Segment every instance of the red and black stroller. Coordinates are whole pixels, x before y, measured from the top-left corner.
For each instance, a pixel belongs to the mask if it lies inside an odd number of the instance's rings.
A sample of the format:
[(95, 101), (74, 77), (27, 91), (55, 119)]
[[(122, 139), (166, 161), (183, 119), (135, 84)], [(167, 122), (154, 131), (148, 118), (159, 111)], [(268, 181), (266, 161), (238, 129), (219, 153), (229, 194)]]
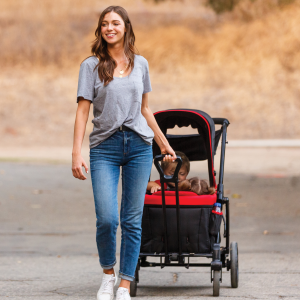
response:
[[(221, 118), (212, 118), (204, 112), (198, 110), (178, 109), (172, 109), (158, 112), (154, 114), (158, 124), (174, 150), (184, 152), (190, 161), (208, 160), (209, 180), (210, 186), (216, 187), (216, 193), (212, 195), (198, 195), (192, 192), (178, 191), (178, 173), (182, 163), (181, 157), (177, 158), (178, 163), (173, 176), (165, 176), (159, 162), (163, 159), (164, 155), (160, 155), (160, 149), (154, 141), (153, 148), (154, 163), (160, 175), (161, 191), (151, 194), (146, 194), (142, 222), (142, 235), (140, 253), (135, 274), (135, 280), (131, 283), (130, 292), (132, 297), (136, 296), (137, 286), (139, 279), (139, 271), (141, 267), (157, 267), (182, 266), (187, 268), (191, 267), (211, 267), (211, 282), (213, 282), (213, 296), (219, 296), (220, 284), (222, 280), (222, 267), (231, 272), (231, 287), (238, 288), (238, 246), (236, 242), (229, 243), (230, 229), (229, 206), (229, 198), (224, 197), (224, 188), (223, 183), (226, 139), (229, 120)], [(198, 130), (198, 134), (182, 135), (173, 135), (167, 134), (167, 130), (176, 127), (190, 126)], [(220, 138), (221, 142), (221, 149), (219, 179), (220, 183), (216, 184), (216, 172), (214, 168), (214, 157)], [(189, 258), (204, 257), (211, 259), (211, 263), (191, 263)], [(224, 223), (224, 230), (225, 246), (220, 246), (221, 226), (222, 219)], [(168, 182), (175, 182), (175, 191), (166, 191), (164, 185)], [(221, 212), (217, 213), (211, 209), (216, 202), (221, 204)], [(148, 257), (160, 257), (160, 262), (147, 262)], [(215, 125), (221, 125), (221, 129), (215, 131)]]

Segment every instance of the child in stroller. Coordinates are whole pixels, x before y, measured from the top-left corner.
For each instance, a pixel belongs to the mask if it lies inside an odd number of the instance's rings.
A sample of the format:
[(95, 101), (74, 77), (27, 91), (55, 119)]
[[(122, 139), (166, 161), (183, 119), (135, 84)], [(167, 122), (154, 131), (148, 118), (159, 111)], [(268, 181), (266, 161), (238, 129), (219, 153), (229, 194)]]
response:
[[(190, 170), (190, 164), (189, 160), (186, 155), (182, 152), (178, 151), (175, 151), (176, 155), (176, 156), (180, 156), (182, 160), (182, 165), (180, 169), (178, 174), (178, 178), (179, 184), (185, 180)], [(164, 172), (164, 174), (169, 176), (173, 176), (175, 170), (177, 165), (177, 162), (168, 162), (162, 161), (161, 166)], [(155, 180), (157, 181), (149, 181), (147, 187), (147, 191), (149, 191), (152, 193), (154, 193), (161, 189), (161, 185), (160, 180)], [(169, 182), (165, 185), (166, 190), (173, 190), (174, 188), (174, 183)]]
[[(199, 195), (211, 195), (215, 193), (215, 188), (209, 186), (207, 182), (197, 177), (192, 177), (194, 178), (187, 179), (190, 169), (190, 162), (187, 156), (183, 152), (179, 151), (175, 151), (176, 155), (181, 157), (182, 161), (182, 165), (179, 171), (178, 176), (178, 189), (181, 191), (191, 191)], [(162, 161), (161, 166), (165, 175), (173, 176), (178, 162), (168, 162)], [(147, 187), (147, 191), (150, 191), (152, 194), (160, 190), (161, 190), (161, 183), (159, 179), (155, 181), (149, 181)], [(165, 183), (165, 190), (174, 190), (176, 185), (172, 182), (167, 182), (169, 183)]]

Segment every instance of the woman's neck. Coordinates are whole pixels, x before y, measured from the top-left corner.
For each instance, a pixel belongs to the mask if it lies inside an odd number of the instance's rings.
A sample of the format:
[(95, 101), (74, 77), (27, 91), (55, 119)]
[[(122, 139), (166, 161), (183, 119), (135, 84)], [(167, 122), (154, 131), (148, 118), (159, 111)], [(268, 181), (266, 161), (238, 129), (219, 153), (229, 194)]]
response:
[(126, 60), (126, 57), (124, 51), (124, 46), (119, 44), (115, 44), (117, 45), (108, 45), (108, 47), (107, 49), (110, 54), (113, 58), (115, 60), (118, 62), (125, 60)]

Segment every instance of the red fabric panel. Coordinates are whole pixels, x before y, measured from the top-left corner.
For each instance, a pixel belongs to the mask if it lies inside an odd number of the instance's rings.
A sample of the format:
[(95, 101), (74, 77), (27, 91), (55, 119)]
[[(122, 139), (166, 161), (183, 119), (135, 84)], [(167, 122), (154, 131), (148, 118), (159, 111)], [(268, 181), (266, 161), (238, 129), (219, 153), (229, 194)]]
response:
[[(186, 191), (179, 191), (179, 201), (180, 205), (212, 205), (216, 202), (217, 198), (217, 194), (211, 195), (200, 195), (200, 196), (195, 193)], [(144, 204), (157, 205), (162, 205), (162, 200), (161, 191), (159, 191), (151, 195), (145, 195), (145, 199)], [(166, 191), (165, 193), (165, 197), (166, 205), (176, 205), (176, 196), (175, 191)]]

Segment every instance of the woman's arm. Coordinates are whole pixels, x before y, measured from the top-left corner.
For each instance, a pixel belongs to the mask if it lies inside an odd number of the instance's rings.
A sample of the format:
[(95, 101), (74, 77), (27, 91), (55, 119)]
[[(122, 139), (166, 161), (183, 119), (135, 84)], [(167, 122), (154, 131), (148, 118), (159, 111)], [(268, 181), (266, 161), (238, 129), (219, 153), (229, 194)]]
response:
[(86, 124), (88, 119), (91, 101), (81, 98), (78, 103), (74, 128), (73, 150), (72, 153), (72, 172), (74, 177), (82, 180), (86, 179), (82, 171), (82, 167), (83, 165), (87, 174), (88, 172), (88, 167), (81, 155), (81, 151), (82, 143), (84, 136), (86, 128)]
[(171, 155), (166, 155), (163, 160), (166, 161), (173, 161), (176, 159), (176, 155), (174, 151), (169, 144), (166, 138), (159, 127), (153, 114), (148, 104), (148, 93), (146, 93), (142, 95), (142, 101), (141, 112), (142, 114), (145, 118), (149, 127), (153, 130), (154, 134), (154, 139), (158, 145), (160, 149), (162, 154), (169, 154)]

